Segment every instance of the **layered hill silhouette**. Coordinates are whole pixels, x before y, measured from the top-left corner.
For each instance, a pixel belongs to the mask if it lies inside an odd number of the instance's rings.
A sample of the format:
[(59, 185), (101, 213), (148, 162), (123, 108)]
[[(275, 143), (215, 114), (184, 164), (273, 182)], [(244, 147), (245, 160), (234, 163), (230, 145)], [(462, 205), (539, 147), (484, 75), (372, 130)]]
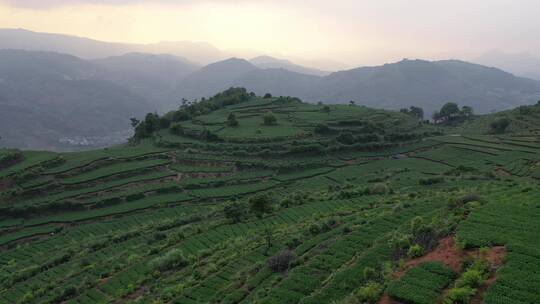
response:
[(114, 56), (120, 56), (127, 53), (140, 52), (158, 54), (166, 53), (187, 58), (194, 62), (206, 64), (227, 58), (227, 54), (207, 43), (201, 42), (182, 41), (166, 42), (168, 41), (149, 44), (137, 44), (106, 42), (86, 38), (60, 34), (45, 33), (35, 32), (23, 29), (0, 29), (0, 49), (20, 49), (36, 51), (49, 51), (69, 54), (86, 59), (95, 59)]
[(471, 106), (480, 113), (502, 110), (521, 105), (535, 103), (540, 97), (540, 82), (515, 76), (501, 70), (456, 60), (433, 61), (417, 60), (404, 60), (396, 63), (373, 67), (365, 67), (332, 73), (323, 77), (298, 73), (285, 69), (260, 69), (245, 60), (235, 59), (215, 63), (190, 76), (180, 85), (179, 93), (190, 99), (214, 93), (231, 86), (240, 86), (245, 87), (259, 94), (270, 93), (276, 95), (297, 96), (311, 102), (321, 101), (327, 103), (347, 103), (354, 100), (356, 104), (394, 110), (415, 105), (423, 107), (428, 114), (438, 109), (445, 103), (450, 101)]
[[(130, 129), (129, 118), (141, 116), (150, 111), (162, 113), (177, 108), (183, 98), (191, 101), (212, 95), (231, 87), (243, 87), (260, 95), (270, 93), (275, 96), (296, 96), (307, 102), (346, 103), (353, 101), (358, 105), (394, 110), (412, 106), (420, 106), (428, 116), (448, 102), (472, 106), (476, 113), (487, 113), (535, 103), (540, 99), (540, 81), (517, 77), (503, 70), (456, 60), (431, 61), (419, 60), (405, 60), (380, 66), (358, 68), (331, 73), (303, 67), (286, 60), (265, 56), (250, 59), (232, 58), (215, 62), (204, 66), (196, 63), (192, 55), (198, 48), (180, 48), (181, 43), (163, 43), (169, 48), (148, 47), (136, 48), (131, 45), (108, 43), (82, 38), (61, 35), (36, 33), (23, 30), (0, 30), (0, 85), (1, 135), (0, 145), (27, 148), (76, 148), (110, 144), (125, 140)], [(71, 55), (52, 52), (30, 51), (37, 49), (61, 51)], [(162, 50), (169, 54), (151, 54)], [(175, 56), (184, 51), (186, 56)]]
[(67, 147), (100, 146), (123, 141), (129, 133), (129, 117), (140, 115), (153, 108), (148, 101), (126, 88), (108, 81), (95, 78), (97, 70), (95, 65), (72, 56), (52, 53), (0, 50), (0, 123), (1, 137), (0, 144), (14, 147), (49, 149)]

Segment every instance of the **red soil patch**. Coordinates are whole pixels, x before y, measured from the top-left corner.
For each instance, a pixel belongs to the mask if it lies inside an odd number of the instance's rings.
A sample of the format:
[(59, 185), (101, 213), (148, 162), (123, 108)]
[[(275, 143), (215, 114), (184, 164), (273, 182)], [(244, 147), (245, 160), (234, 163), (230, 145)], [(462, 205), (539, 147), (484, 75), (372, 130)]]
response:
[(391, 298), (391, 297), (386, 294), (380, 299), (379, 304), (401, 304), (401, 303)]
[(425, 255), (421, 257), (413, 259), (407, 261), (403, 270), (394, 273), (394, 278), (401, 278), (406, 272), (408, 270), (424, 262), (433, 261), (438, 261), (457, 272), (460, 272), (462, 269), (462, 264), (463, 260), (467, 255), (466, 253), (458, 249), (452, 236), (450, 236), (440, 240), (437, 247), (432, 251)]
[(504, 260), (507, 254), (506, 249), (504, 246), (496, 246), (498, 247), (493, 247), (488, 251), (484, 257), (490, 264), (493, 267), (497, 268), (503, 265), (504, 264)]
[(478, 289), (476, 295), (471, 299), (470, 304), (480, 304), (484, 303), (483, 298), (484, 298), (484, 294), (488, 288), (496, 282), (497, 279), (496, 270), (504, 264), (504, 260), (506, 256), (507, 252), (505, 247), (500, 246), (498, 247), (494, 247), (489, 250), (484, 257), (490, 264), (491, 268), (490, 276), (486, 282)]
[[(478, 249), (463, 251), (457, 247), (453, 236), (449, 236), (440, 240), (436, 248), (424, 256), (406, 261), (404, 268), (399, 271), (394, 273), (394, 277), (397, 279), (401, 278), (408, 270), (415, 267), (424, 262), (433, 261), (437, 261), (459, 273), (463, 272), (462, 265), (466, 257), (482, 257), (488, 261), (491, 267), (491, 273), (489, 278), (483, 286), (479, 288), (477, 293), (470, 302), (473, 304), (479, 304), (483, 303), (483, 295), (488, 288), (496, 282), (496, 270), (503, 265), (506, 254), (506, 248), (502, 246), (494, 247), (490, 248), (484, 255), (481, 255)], [(398, 304), (400, 303), (392, 299), (386, 294), (378, 303), (381, 304)]]

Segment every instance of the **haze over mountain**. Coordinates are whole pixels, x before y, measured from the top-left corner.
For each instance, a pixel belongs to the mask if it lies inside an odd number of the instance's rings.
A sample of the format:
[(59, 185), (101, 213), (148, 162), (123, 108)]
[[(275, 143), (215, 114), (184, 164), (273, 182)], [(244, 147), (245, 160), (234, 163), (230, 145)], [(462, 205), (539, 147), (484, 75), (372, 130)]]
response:
[[(540, 82), (518, 77), (498, 69), (455, 60), (435, 61), (407, 60), (375, 67), (365, 67), (338, 72), (322, 77), (297, 73), (283, 69), (258, 69), (243, 60), (228, 60), (212, 64), (212, 72), (206, 71), (205, 77), (197, 77), (197, 81), (186, 81), (181, 84), (180, 94), (187, 98), (196, 98), (206, 95), (197, 93), (200, 88), (208, 88), (203, 92), (212, 94), (231, 86), (243, 86), (259, 94), (270, 93), (274, 95), (283, 95), (296, 96), (311, 102), (320, 101), (327, 103), (347, 103), (352, 100), (361, 105), (395, 110), (414, 105), (423, 107), (429, 114), (440, 108), (443, 104), (450, 101), (474, 107), (479, 114), (536, 102), (540, 97)], [(227, 70), (235, 71), (228, 75)], [(208, 78), (208, 85), (203, 82)]]
[(100, 146), (123, 142), (129, 134), (129, 117), (142, 115), (153, 108), (146, 100), (128, 89), (108, 81), (100, 80), (95, 78), (97, 71), (96, 66), (88, 62), (72, 56), (54, 53), (13, 50), (0, 50), (0, 145), (5, 146), (38, 149), (50, 149)]
[(499, 50), (492, 50), (473, 60), (475, 62), (485, 65), (497, 67), (508, 71), (520, 76), (526, 77), (538, 80), (540, 80), (540, 57), (531, 54), (527, 52), (517, 53), (510, 53)]
[(235, 80), (251, 72), (258, 70), (256, 66), (243, 59), (231, 58), (226, 60), (211, 64), (206, 66), (186, 77), (182, 82), (178, 88), (178, 92), (182, 97), (197, 98), (213, 95), (223, 90), (224, 87), (227, 88), (235, 84)]
[(294, 72), (311, 75), (321, 76), (325, 76), (331, 73), (329, 72), (311, 68), (308, 68), (295, 64), (289, 60), (279, 59), (269, 56), (260, 56), (251, 59), (250, 62), (260, 68), (267, 69), (285, 69)]
[(206, 64), (227, 58), (228, 54), (224, 53), (210, 44), (202, 42), (179, 41), (177, 42), (162, 42), (150, 44), (135, 44), (106, 42), (85, 38), (59, 34), (45, 33), (41, 33), (20, 29), (0, 29), (0, 49), (18, 49), (42, 51), (47, 51), (70, 54), (85, 59), (95, 59), (113, 56), (119, 56), (127, 53), (138, 52), (158, 54), (167, 54), (179, 56), (186, 58), (191, 61)]
[(125, 55), (105, 58), (91, 61), (96, 67), (96, 74), (93, 76), (98, 79), (107, 80), (126, 88), (150, 101), (155, 109), (161, 112), (170, 110), (178, 105), (178, 98), (177, 87), (184, 78), (201, 68), (199, 66), (182, 58), (171, 55), (157, 55), (141, 53), (130, 53)]

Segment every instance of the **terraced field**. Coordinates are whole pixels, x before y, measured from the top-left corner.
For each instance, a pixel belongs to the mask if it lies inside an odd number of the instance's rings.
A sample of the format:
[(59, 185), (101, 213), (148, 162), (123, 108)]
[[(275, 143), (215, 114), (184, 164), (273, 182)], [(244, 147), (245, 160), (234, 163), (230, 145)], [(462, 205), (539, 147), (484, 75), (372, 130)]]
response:
[[(525, 304), (540, 303), (539, 186), (540, 140), (529, 132), (497, 135), (455, 133), (456, 129), (422, 125), (408, 115), (353, 106), (331, 106), (307, 105), (294, 100), (252, 98), (243, 102), (230, 104), (180, 123), (188, 131), (180, 135), (166, 128), (137, 143), (96, 151), (63, 154), (1, 150), (0, 155), (0, 303), (379, 303), (459, 303), (456, 294), (476, 303), (508, 303)], [(454, 256), (440, 256), (442, 240), (452, 240)], [(264, 125), (264, 117), (270, 110), (277, 118), (277, 125)], [(212, 129), (218, 137), (211, 140), (200, 138), (197, 132), (206, 133)], [(500, 263), (494, 263), (491, 252), (506, 252)], [(234, 113), (239, 125), (230, 127), (227, 121), (230, 113)]]

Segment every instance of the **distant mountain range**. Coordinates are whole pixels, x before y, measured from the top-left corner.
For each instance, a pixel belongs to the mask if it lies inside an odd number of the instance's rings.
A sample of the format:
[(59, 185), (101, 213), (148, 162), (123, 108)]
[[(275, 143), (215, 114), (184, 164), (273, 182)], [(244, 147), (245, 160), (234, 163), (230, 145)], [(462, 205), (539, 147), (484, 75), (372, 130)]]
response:
[(187, 98), (196, 98), (215, 93), (231, 86), (241, 86), (260, 94), (268, 92), (274, 95), (283, 95), (296, 96), (311, 102), (321, 101), (327, 103), (347, 103), (351, 100), (360, 105), (396, 110), (414, 105), (423, 107), (426, 113), (431, 113), (438, 109), (445, 103), (450, 101), (471, 106), (479, 113), (483, 113), (502, 110), (525, 104), (533, 103), (540, 99), (540, 82), (518, 77), (498, 69), (455, 60), (435, 61), (407, 60), (375, 67), (365, 67), (333, 73), (323, 77), (303, 74), (284, 69), (260, 69), (246, 60), (238, 59), (229, 59), (208, 66), (188, 76), (180, 85), (178, 92)]
[[(427, 116), (449, 101), (471, 106), (479, 113), (502, 110), (540, 100), (540, 82), (516, 76), (498, 69), (456, 60), (437, 61), (407, 60), (381, 66), (360, 68), (331, 73), (301, 66), (286, 60), (263, 56), (248, 60), (231, 58), (200, 66), (190, 56), (179, 56), (177, 51), (166, 54), (142, 53), (140, 49), (126, 54), (122, 44), (101, 43), (89, 39), (58, 35), (33, 33), (22, 30), (0, 30), (0, 138), (0, 145), (30, 148), (66, 149), (107, 145), (125, 140), (130, 131), (129, 117), (140, 117), (150, 111), (163, 112), (177, 108), (181, 98), (196, 99), (209, 96), (233, 86), (241, 86), (260, 94), (297, 96), (308, 102), (345, 103), (352, 101), (359, 105), (396, 110), (414, 105), (423, 107)], [(37, 49), (61, 50), (71, 55), (52, 52), (32, 51)], [(20, 49), (14, 50), (1, 50), (9, 47)], [(82, 42), (87, 43), (87, 48), (81, 47)], [(172, 42), (171, 49), (178, 50)]]
[(143, 98), (126, 88), (109, 81), (100, 80), (93, 76), (97, 73), (96, 66), (91, 63), (72, 56), (53, 53), (4, 50), (0, 50), (0, 137), (0, 145), (5, 146), (39, 149), (51, 149), (72, 148), (80, 146), (100, 146), (124, 141), (129, 131), (129, 117), (139, 116), (152, 109), (151, 105)]
[(0, 29), (0, 49), (19, 49), (39, 51), (46, 51), (70, 54), (85, 59), (95, 59), (114, 56), (119, 56), (128, 53), (139, 53), (168, 54), (186, 58), (194, 62), (205, 64), (225, 59), (230, 56), (222, 51), (207, 43), (186, 41), (174, 42), (162, 42), (150, 44), (135, 44), (106, 42), (85, 38), (59, 34), (41, 33), (20, 29)]
[(298, 65), (288, 60), (278, 59), (268, 56), (260, 56), (250, 60), (250, 62), (260, 68), (265, 69), (285, 69), (293, 72), (310, 75), (321, 76), (325, 76), (331, 73), (331, 72), (319, 70), (318, 69), (303, 67), (305, 66)]

